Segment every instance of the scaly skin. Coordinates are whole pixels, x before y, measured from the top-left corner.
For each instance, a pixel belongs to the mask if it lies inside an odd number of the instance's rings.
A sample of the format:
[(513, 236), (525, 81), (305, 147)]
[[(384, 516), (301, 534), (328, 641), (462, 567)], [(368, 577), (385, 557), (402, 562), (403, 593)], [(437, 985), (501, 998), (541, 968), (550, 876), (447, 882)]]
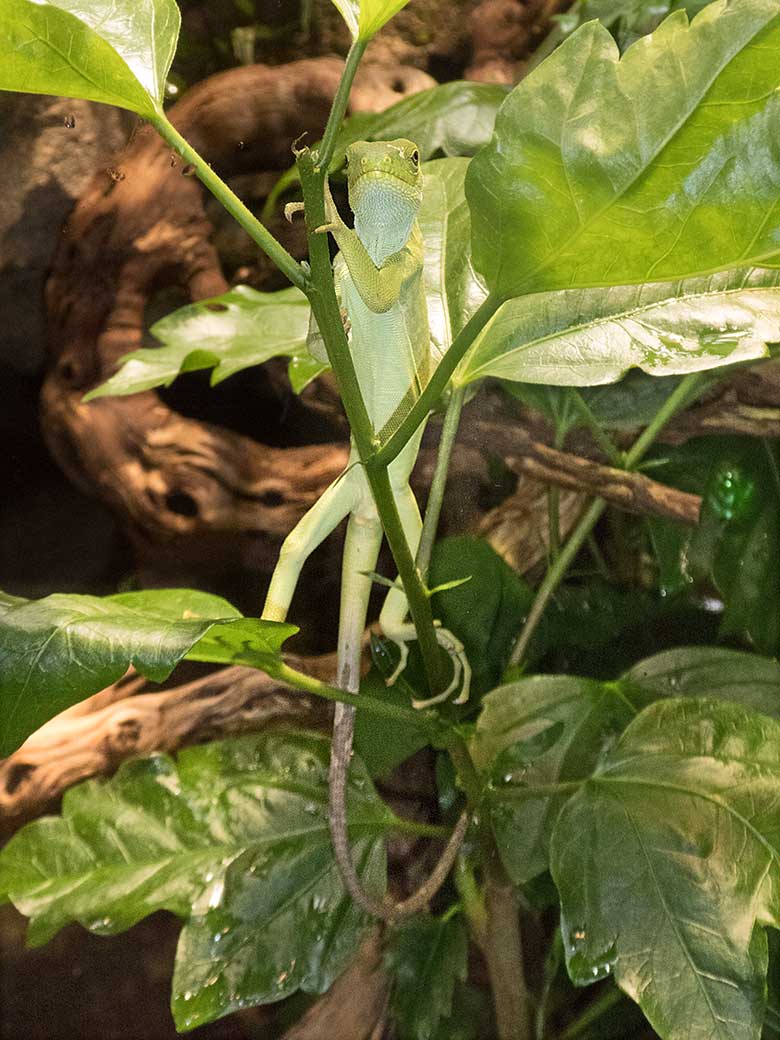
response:
[[(340, 251), (334, 262), (334, 280), (349, 329), (351, 354), (366, 407), (380, 442), (391, 435), (406, 415), (428, 380), (432, 363), (423, 276), (423, 243), (417, 219), (423, 184), (418, 149), (412, 142), (401, 139), (379, 143), (357, 142), (347, 149), (349, 201), (355, 217), (354, 231), (343, 223), (330, 195), (326, 190), (327, 223), (317, 231), (332, 233)], [(371, 583), (367, 573), (375, 570), (382, 537), (381, 522), (354, 444), (348, 466), (286, 539), (270, 586), (263, 613), (264, 619), (285, 620), (304, 560), (345, 517), (349, 516), (343, 561), (338, 653), (338, 686), (350, 692), (358, 692), (362, 642)], [(350, 896), (366, 911), (389, 921), (424, 908), (450, 870), (466, 829), (466, 815), (461, 818), (437, 867), (422, 888), (402, 904), (379, 903), (364, 892), (352, 861), (348, 841), (345, 799), (354, 723), (354, 708), (338, 703), (335, 714), (330, 776), (330, 826), (337, 863)], [(390, 483), (410, 549), (416, 553), (421, 531), (420, 513), (409, 483), (423, 431), (422, 426), (389, 467)], [(389, 592), (378, 621), (383, 633), (401, 647), (399, 666), (387, 682), (392, 684), (406, 665), (407, 643), (416, 637), (401, 588)], [(470, 670), (460, 643), (449, 631), (437, 626), (437, 639), (453, 658), (453, 679), (446, 691), (426, 701), (413, 702), (418, 708), (443, 700), (460, 687), (459, 703), (468, 697)]]

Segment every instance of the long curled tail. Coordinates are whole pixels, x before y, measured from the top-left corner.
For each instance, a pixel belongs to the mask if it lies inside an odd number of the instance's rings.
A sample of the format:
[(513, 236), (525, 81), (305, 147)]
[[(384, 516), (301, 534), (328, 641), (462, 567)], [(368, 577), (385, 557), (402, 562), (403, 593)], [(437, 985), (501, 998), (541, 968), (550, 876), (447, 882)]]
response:
[(348, 771), (352, 755), (355, 709), (350, 705), (336, 703), (329, 777), (329, 796), (330, 800), (329, 823), (335, 856), (342, 880), (350, 896), (359, 907), (372, 916), (391, 922), (425, 909), (443, 883), (451, 869), (464, 840), (469, 821), (469, 814), (465, 810), (460, 816), (444, 851), (429, 877), (413, 894), (403, 901), (395, 902), (387, 898), (380, 902), (366, 893), (358, 876), (349, 848), (346, 803)]

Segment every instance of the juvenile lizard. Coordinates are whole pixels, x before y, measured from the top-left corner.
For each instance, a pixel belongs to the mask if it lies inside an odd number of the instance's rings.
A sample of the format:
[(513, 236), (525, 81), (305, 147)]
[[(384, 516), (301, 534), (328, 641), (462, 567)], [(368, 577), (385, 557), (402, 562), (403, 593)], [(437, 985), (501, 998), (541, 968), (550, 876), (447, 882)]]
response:
[[(342, 222), (326, 184), (326, 223), (316, 231), (332, 233), (340, 251), (334, 261), (334, 276), (360, 389), (378, 440), (385, 441), (401, 423), (429, 379), (432, 361), (423, 271), (423, 241), (417, 218), (422, 199), (423, 179), (418, 148), (406, 139), (378, 143), (356, 142), (347, 149), (348, 200), (354, 215), (354, 231)], [(345, 517), (349, 516), (343, 559), (338, 641), (338, 686), (352, 693), (358, 692), (363, 634), (372, 579), (382, 539), (380, 519), (354, 443), (347, 467), (286, 538), (269, 587), (262, 618), (284, 621), (305, 560)], [(365, 911), (392, 920), (425, 907), (450, 870), (466, 829), (467, 817), (462, 815), (437, 866), (422, 888), (402, 903), (379, 903), (364, 892), (352, 861), (348, 841), (345, 799), (347, 774), (352, 751), (354, 707), (336, 704), (330, 774), (330, 825), (336, 859), (349, 894)], [(409, 482), (425, 426), (421, 426), (389, 467), (388, 473), (396, 505), (412, 555), (417, 551), (421, 530), (421, 516)], [(396, 586), (387, 595), (378, 621), (383, 634), (401, 648), (399, 663), (387, 682), (392, 685), (407, 664), (408, 642), (416, 638), (414, 626), (408, 621), (408, 604), (403, 590)], [(412, 703), (419, 709), (440, 702), (459, 689), (458, 704), (469, 697), (470, 668), (461, 643), (452, 633), (438, 625), (435, 636), (453, 660), (453, 678), (444, 693)], [(316, 352), (316, 335), (309, 345)]]

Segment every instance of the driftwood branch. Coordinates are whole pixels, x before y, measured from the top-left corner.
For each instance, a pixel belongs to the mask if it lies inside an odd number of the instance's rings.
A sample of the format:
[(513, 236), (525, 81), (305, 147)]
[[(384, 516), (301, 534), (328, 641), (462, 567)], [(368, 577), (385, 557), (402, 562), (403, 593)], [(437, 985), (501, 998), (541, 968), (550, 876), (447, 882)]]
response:
[[(120, 357), (142, 346), (147, 306), (159, 290), (175, 287), (183, 291), (183, 302), (219, 294), (228, 288), (212, 239), (199, 182), (182, 174), (181, 164), (149, 126), (138, 131), (123, 154), (96, 177), (75, 208), (62, 235), (47, 287), (50, 364), (42, 395), (42, 427), (51, 452), (72, 480), (113, 507), (144, 560), (158, 564), (171, 558), (230, 569), (270, 570), (280, 540), (342, 468), (347, 452), (341, 443), (272, 448), (219, 426), (196, 421), (175, 412), (155, 392), (82, 404), (83, 392), (112, 374)], [(279, 67), (247, 66), (213, 76), (188, 92), (169, 112), (170, 120), (224, 177), (261, 169), (281, 170), (290, 164), (292, 141), (306, 128), (314, 139), (322, 129), (343, 67), (339, 59), (319, 58)], [(359, 73), (352, 96), (352, 110), (380, 107), (434, 81), (416, 69), (364, 67)], [(297, 417), (314, 427), (313, 440), (332, 440), (344, 432), (336, 394), (322, 380), (296, 401), (288, 394), (292, 426)], [(272, 406), (278, 395), (273, 366), (264, 372), (265, 393), (258, 393), (258, 408)], [(272, 431), (274, 415), (265, 424)]]
[[(229, 667), (171, 689), (150, 692), (148, 683), (134, 674), (56, 717), (32, 735), (19, 750), (0, 763), (0, 816), (3, 832), (13, 830), (54, 803), (69, 786), (88, 778), (112, 773), (125, 758), (156, 752), (172, 752), (183, 746), (288, 723), (315, 727), (329, 725), (330, 704), (293, 690), (251, 668)], [(331, 675), (335, 665), (330, 655), (296, 663), (313, 674)]]
[(498, 452), (512, 470), (541, 483), (604, 498), (617, 507), (630, 512), (655, 515), (688, 524), (696, 524), (702, 500), (699, 496), (683, 492), (638, 473), (616, 469), (588, 458), (555, 449), (535, 438), (521, 426), (478, 423), (466, 427), (463, 437), (466, 442), (474, 445), (489, 444), (492, 450)]

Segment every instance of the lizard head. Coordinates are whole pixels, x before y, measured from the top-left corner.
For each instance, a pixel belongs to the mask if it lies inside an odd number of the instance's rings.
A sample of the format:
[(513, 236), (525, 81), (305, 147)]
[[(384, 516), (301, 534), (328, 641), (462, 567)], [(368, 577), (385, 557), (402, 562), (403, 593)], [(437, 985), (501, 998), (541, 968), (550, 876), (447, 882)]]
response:
[(388, 256), (402, 249), (409, 238), (422, 201), (423, 179), (418, 146), (405, 138), (382, 142), (355, 142), (346, 149), (349, 202), (355, 217), (355, 229), (372, 256), (382, 254)]

